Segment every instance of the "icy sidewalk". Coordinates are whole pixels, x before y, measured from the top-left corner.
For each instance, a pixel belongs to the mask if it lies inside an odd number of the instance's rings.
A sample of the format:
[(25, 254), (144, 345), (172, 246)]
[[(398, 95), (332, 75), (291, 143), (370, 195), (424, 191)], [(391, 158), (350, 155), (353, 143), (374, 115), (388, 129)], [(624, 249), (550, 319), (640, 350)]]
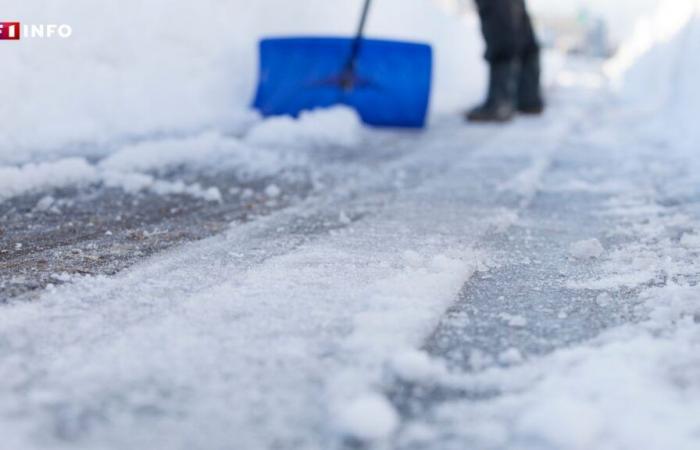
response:
[(2, 308), (0, 374), (4, 380), (0, 413), (5, 437), (13, 448), (37, 448), (63, 445), (86, 448), (142, 447), (155, 443), (172, 448), (271, 448), (275, 447), (330, 448), (341, 444), (343, 436), (382, 441), (398, 427), (398, 415), (381, 391), (385, 364), (394, 356), (419, 346), (474, 272), (485, 269), (489, 258), (476, 248), (487, 234), (503, 233), (533, 196), (558, 144), (580, 114), (579, 107), (560, 108), (548, 119), (520, 122), (496, 137), (480, 142), (484, 133), (463, 126), (462, 122), (445, 123), (421, 138), (383, 138), (376, 142), (408, 148), (407, 157), (396, 161), (371, 160), (373, 177), (331, 190), (324, 196), (255, 222), (233, 228), (224, 235), (168, 252), (112, 278), (90, 278), (49, 291), (34, 303), (15, 303)]
[[(545, 190), (511, 231), (516, 242), (491, 244), (511, 256), (502, 258), (503, 265), (469, 283), (459, 304), (450, 311), (426, 347), (438, 359), (397, 374), (403, 381), (393, 388), (395, 402), (401, 406), (406, 420), (395, 442), (397, 448), (488, 449), (588, 449), (592, 448), (695, 449), (700, 445), (700, 387), (698, 383), (700, 332), (700, 301), (697, 230), (700, 226), (699, 208), (686, 197), (689, 178), (697, 182), (697, 174), (688, 174), (680, 161), (692, 165), (693, 153), (665, 152), (614, 133), (615, 153), (608, 144), (597, 146), (586, 140), (571, 142), (570, 150), (559, 155), (544, 185)], [(585, 159), (580, 156), (582, 143), (587, 150)], [(697, 200), (697, 183), (691, 197)]]
[[(556, 155), (536, 197), (508, 233), (513, 242), (493, 240), (490, 245), (501, 258), (502, 265), (470, 282), (425, 347), (436, 360), (421, 354), (414, 355), (412, 366), (399, 365), (398, 382), (389, 388), (403, 413), (404, 422), (391, 447), (401, 448), (482, 449), (697, 449), (700, 445), (700, 300), (698, 255), (700, 248), (699, 170), (697, 156), (698, 131), (693, 122), (698, 115), (697, 59), (700, 28), (696, 19), (664, 47), (664, 54), (654, 50), (640, 61), (636, 76), (647, 76), (646, 90), (636, 92), (634, 107), (629, 104), (599, 104), (598, 114), (579, 124)], [(657, 72), (664, 96), (647, 96)], [(672, 68), (659, 62), (673, 60)]]

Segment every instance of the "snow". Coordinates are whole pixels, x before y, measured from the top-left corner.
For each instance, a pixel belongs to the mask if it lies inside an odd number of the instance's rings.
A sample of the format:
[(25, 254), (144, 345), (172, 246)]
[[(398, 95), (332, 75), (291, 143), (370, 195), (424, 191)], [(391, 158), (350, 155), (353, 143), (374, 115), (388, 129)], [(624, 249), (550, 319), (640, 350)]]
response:
[(361, 440), (370, 442), (388, 438), (396, 429), (399, 424), (399, 416), (393, 406), (384, 396), (376, 394), (368, 394), (351, 402), (344, 411), (340, 420), (340, 427), (344, 432), (350, 436)]
[[(75, 31), (70, 39), (46, 40), (33, 38), (3, 49), (3, 81), (0, 96), (14, 107), (0, 109), (4, 132), (0, 140), (0, 164), (25, 163), (49, 154), (75, 157), (76, 151), (100, 155), (111, 153), (115, 142), (169, 135), (191, 135), (211, 130), (225, 134), (243, 135), (261, 119), (250, 110), (257, 74), (257, 43), (261, 37), (285, 35), (352, 35), (361, 9), (361, 0), (333, 4), (323, 0), (305, 0), (302, 6), (282, 0), (260, 0), (253, 3), (240, 0), (186, 2), (125, 0), (111, 6), (97, 5), (92, 0), (31, 1), (0, 0), (0, 6), (26, 22), (69, 23)], [(482, 46), (475, 17), (461, 18), (449, 15), (426, 0), (385, 0), (374, 5), (367, 29), (368, 36), (430, 42), (435, 48), (435, 91), (430, 105), (435, 113), (455, 110), (478, 98), (484, 79), (484, 70), (478, 70)], [(310, 127), (287, 120), (275, 120), (254, 134), (266, 143), (276, 139), (275, 131), (308, 137)], [(346, 121), (346, 131), (339, 137), (345, 142), (353, 138), (353, 118), (347, 112), (323, 119), (333, 122)], [(129, 23), (115, 19), (128, 10)], [(315, 139), (335, 138), (318, 134)], [(185, 31), (177, 24), (188, 24)]]
[(0, 167), (0, 200), (10, 198), (28, 191), (57, 188), (80, 183), (89, 183), (95, 181), (98, 176), (96, 169), (83, 158), (68, 158), (52, 162), (32, 163), (17, 167)]
[(179, 166), (198, 167), (215, 165), (233, 167), (238, 167), (243, 171), (254, 173), (267, 173), (274, 172), (280, 165), (280, 156), (276, 153), (257, 148), (252, 148), (244, 143), (239, 139), (211, 131), (184, 137), (147, 140), (119, 148), (99, 163), (99, 167), (104, 170), (124, 172), (145, 172), (157, 170), (165, 170)]
[(506, 313), (501, 313), (499, 316), (501, 320), (503, 320), (509, 327), (519, 328), (527, 326), (528, 322), (526, 318), (522, 316), (518, 315), (514, 315)]
[(152, 176), (147, 174), (113, 172), (109, 171), (102, 174), (102, 179), (105, 186), (109, 187), (120, 188), (129, 193), (136, 193), (147, 190), (160, 195), (187, 195), (209, 201), (218, 202), (222, 201), (222, 195), (218, 188), (214, 187), (204, 188), (198, 183), (190, 184), (189, 185), (179, 181), (172, 182), (163, 180), (159, 180)]
[(521, 352), (516, 348), (511, 348), (499, 354), (498, 359), (500, 363), (508, 365), (520, 364), (523, 360), (523, 356)]
[(211, 201), (221, 201), (221, 194), (215, 186), (206, 188), (196, 184), (188, 185), (180, 181), (163, 180), (148, 172), (159, 172), (185, 165), (192, 168), (214, 165), (231, 168), (242, 174), (264, 175), (277, 172), (281, 166), (296, 163), (300, 160), (281, 153), (260, 148), (251, 148), (236, 138), (223, 136), (215, 132), (207, 132), (184, 138), (169, 138), (148, 140), (122, 147), (97, 163), (90, 163), (84, 158), (65, 158), (54, 161), (35, 164), (31, 163), (17, 167), (10, 166), (0, 167), (0, 199), (7, 199), (29, 192), (78, 185), (86, 185), (101, 182), (107, 186), (119, 188), (132, 193), (148, 190), (160, 195), (185, 194)]
[[(232, 19), (231, 3), (207, 0), (195, 6), (177, 2), (122, 2), (120, 8), (133, 8), (134, 26), (145, 29), (141, 36), (114, 40), (121, 28), (113, 22), (114, 8), (80, 0), (65, 8), (80, 30), (72, 51), (50, 42), (34, 63), (9, 51), (7, 82), (0, 91), (12, 96), (19, 85), (36, 95), (13, 116), (0, 116), (10, 131), (0, 144), (0, 160), (16, 165), (0, 167), (0, 200), (36, 191), (38, 211), (58, 207), (48, 189), (100, 183), (129, 192), (188, 195), (218, 203), (223, 194), (216, 188), (166, 178), (169, 169), (228, 165), (240, 171), (271, 175), (290, 164), (308, 163), (334, 177), (335, 185), (290, 208), (231, 227), (225, 233), (155, 255), (114, 276), (74, 277), (60, 272), (35, 302), (9, 302), (0, 316), (0, 430), (9, 448), (220, 448), (235, 444), (241, 448), (335, 449), (344, 438), (374, 448), (410, 447), (451, 448), (696, 449), (700, 424), (700, 294), (697, 257), (698, 239), (696, 135), (699, 24), (683, 6), (662, 6), (672, 11), (668, 34), (655, 34), (618, 80), (629, 99), (600, 96), (603, 80), (571, 71), (561, 74), (561, 90), (573, 89), (580, 97), (555, 97), (552, 114), (497, 130), (463, 126), (461, 120), (441, 119), (422, 136), (364, 130), (353, 113), (343, 107), (266, 121), (244, 111), (252, 81), (231, 76), (238, 69), (252, 79), (254, 26), (266, 22), (263, 32), (333, 29), (359, 5), (312, 1), (316, 8), (307, 16), (286, 2), (263, 0)], [(494, 295), (505, 310), (492, 316), (503, 336), (523, 336), (542, 325), (542, 314), (551, 314), (562, 329), (577, 315), (589, 314), (591, 328), (599, 317), (619, 316), (619, 322), (583, 342), (554, 342), (552, 351), (534, 354), (519, 343), (480, 349), (466, 332), (463, 367), (450, 367), (423, 344), (477, 273), (501, 266), (547, 266), (517, 251), (492, 254), (490, 246), (501, 240), (528, 247), (526, 211), (536, 200), (541, 209), (552, 194), (599, 199), (594, 216), (611, 226), (603, 233), (579, 229), (594, 238), (576, 241), (558, 227), (555, 213), (541, 226), (550, 229), (572, 271), (559, 272), (563, 296), (547, 312), (516, 305), (504, 296)], [(473, 16), (462, 21), (444, 16), (426, 2), (405, 2), (401, 21), (393, 13), (399, 0), (379, 4), (370, 32), (419, 39), (435, 34), (438, 63), (434, 112), (463, 105), (480, 76), (457, 82), (478, 56)], [(387, 393), (401, 382), (478, 396), (453, 396), (431, 409), (405, 418)], [(316, 160), (320, 151), (362, 152), (367, 148), (384, 152), (365, 169), (351, 160), (327, 169)], [(209, 24), (208, 33), (184, 34), (156, 21), (165, 7), (194, 28)], [(275, 199), (287, 193), (270, 180), (260, 187), (230, 190), (232, 195)], [(67, 144), (81, 141), (107, 143), (94, 160)], [(49, 1), (20, 6), (38, 19), (60, 8)], [(57, 66), (53, 80), (20, 69), (52, 62)], [(46, 128), (35, 135), (26, 131), (38, 111), (45, 111)], [(569, 295), (585, 295), (592, 310), (567, 308)], [(483, 325), (465, 315), (452, 317), (471, 331)], [(553, 171), (566, 166), (576, 177), (551, 180)], [(660, 102), (646, 102), (638, 86), (660, 94)], [(63, 149), (50, 159), (28, 163), (54, 146)], [(692, 55), (676, 65), (664, 50)], [(56, 97), (55, 83), (62, 83), (72, 103)], [(526, 237), (514, 243), (513, 224)], [(259, 18), (272, 9), (279, 12), (267, 22)], [(79, 20), (88, 10), (95, 21)]]
[(330, 109), (303, 112), (298, 119), (285, 116), (269, 118), (253, 127), (246, 135), (246, 142), (263, 147), (291, 146), (300, 148), (323, 149), (333, 148), (334, 146), (351, 147), (358, 144), (362, 135), (362, 125), (359, 117), (355, 111), (347, 107), (335, 107)]
[(610, 294), (606, 293), (608, 292), (603, 292), (596, 297), (595, 301), (598, 306), (602, 307), (606, 307), (612, 304), (613, 300), (613, 299)]
[(700, 248), (700, 235), (693, 233), (684, 233), (681, 238), (680, 244), (687, 249), (696, 249)]
[[(692, 319), (682, 319), (683, 315), (697, 311), (698, 290), (670, 286), (653, 293), (649, 301), (664, 303), (670, 298), (683, 299), (686, 307), (677, 307), (675, 314), (650, 320), (641, 327), (630, 325), (607, 333), (589, 344), (566, 349), (525, 365), (506, 369), (490, 369), (472, 379), (462, 379), (463, 384), (484, 383), (492, 389), (504, 389), (505, 396), (482, 405), (448, 405), (440, 414), (447, 415), (465, 428), (459, 433), (470, 435), (478, 434), (481, 446), (505, 447), (504, 442), (535, 440), (545, 447), (573, 449), (600, 448), (666, 448), (691, 449), (697, 447), (698, 407), (699, 390), (695, 379), (699, 362), (697, 355), (697, 326)], [(504, 436), (478, 432), (483, 427), (493, 428), (497, 424), (505, 424), (515, 421), (515, 427)], [(663, 330), (663, 336), (656, 335)]]
[(442, 365), (441, 361), (433, 360), (426, 352), (413, 350), (406, 350), (394, 356), (390, 363), (392, 370), (397, 376), (406, 381), (426, 382), (443, 376), (446, 372), (446, 368)]
[(569, 250), (570, 254), (575, 258), (583, 260), (590, 259), (596, 259), (601, 257), (605, 251), (603, 246), (598, 239), (592, 239), (584, 240), (572, 243)]
[[(544, 131), (556, 141), (570, 128), (555, 120), (534, 128), (525, 123), (480, 143), (491, 131), (463, 127), (461, 121), (451, 125), (449, 135), (438, 129), (419, 138), (388, 140), (382, 132), (368, 137), (391, 158), (371, 170), (336, 172), (339, 182), (321, 195), (264, 218), (234, 226), (224, 234), (160, 254), (112, 277), (85, 277), (43, 292), (37, 302), (11, 304), (0, 316), (4, 352), (0, 360), (0, 376), (7, 382), (0, 387), (0, 424), (13, 430), (11, 438), (23, 443), (16, 448), (39, 446), (32, 436), (39, 436), (51, 445), (59, 445), (65, 438), (53, 430), (73, 429), (77, 448), (142, 447), (155, 440), (165, 447), (189, 446), (211, 448), (229, 443), (233, 429), (242, 448), (265, 448), (279, 442), (294, 442), (298, 448), (331, 448), (340, 433), (354, 433), (360, 439), (387, 436), (394, 428), (389, 413), (376, 406), (385, 425), (376, 430), (348, 419), (357, 400), (380, 394), (393, 357), (418, 350), (473, 274), (487, 269), (485, 253), (473, 247), (492, 232), (496, 218), (503, 233), (518, 216), (518, 209), (527, 205), (516, 191), (503, 198), (498, 190), (464, 189), (464, 179), (505, 185), (540, 157), (532, 147), (507, 147), (515, 133), (524, 142), (537, 142)], [(123, 160), (123, 172), (102, 171), (103, 177), (116, 172), (116, 184), (137, 190), (161, 179)], [(511, 162), (508, 166), (493, 164), (494, 148), (501, 148)], [(417, 376), (428, 368), (415, 359), (403, 374)], [(106, 421), (84, 426), (82, 417), (93, 417), (93, 410), (105, 415)], [(355, 220), (337, 230), (340, 210)], [(142, 411), (160, 411), (146, 420)], [(398, 173), (406, 185), (397, 189)], [(454, 141), (473, 147), (470, 153)], [(351, 423), (349, 432), (340, 425)], [(523, 189), (530, 196), (534, 188)]]
[[(591, 149), (580, 171), (595, 164), (604, 180), (625, 177), (625, 184), (601, 191), (589, 189), (563, 190), (611, 198), (596, 214), (611, 224), (606, 240), (610, 245), (606, 251), (596, 239), (576, 242), (571, 252), (584, 258), (588, 264), (574, 275), (563, 275), (563, 285), (592, 291), (591, 299), (607, 316), (618, 313), (630, 318), (584, 342), (557, 348), (548, 354), (505, 367), (491, 364), (491, 355), (474, 349), (470, 357), (472, 372), (456, 370), (429, 386), (480, 393), (499, 393), (476, 401), (455, 398), (441, 403), (425, 417), (436, 435), (427, 437), (423, 447), (462, 448), (466, 442), (470, 448), (535, 448), (582, 449), (598, 448), (697, 449), (700, 424), (699, 343), (700, 292), (697, 285), (698, 262), (695, 235), (699, 218), (696, 209), (684, 202), (697, 197), (697, 186), (691, 191), (685, 185), (698, 179), (694, 164), (696, 150), (685, 144), (691, 130), (675, 122), (674, 111), (696, 116), (697, 104), (691, 109), (685, 98), (694, 98), (698, 90), (690, 75), (698, 70), (697, 39), (700, 22), (693, 18), (668, 46), (681, 46), (686, 57), (681, 63), (663, 71), (676, 74), (662, 83), (676, 82), (679, 94), (666, 99), (662, 107), (643, 111), (624, 108), (609, 111), (599, 125), (610, 138), (605, 145), (592, 130), (582, 138)], [(664, 135), (664, 151), (659, 150), (656, 131), (647, 134), (650, 123), (663, 123), (672, 131)], [(649, 73), (647, 90), (655, 86), (657, 73)], [(665, 57), (655, 53), (659, 65), (665, 64)], [(639, 64), (650, 64), (644, 57)], [(694, 165), (690, 171), (682, 166)]]
[(51, 209), (54, 204), (55, 200), (52, 196), (45, 196), (40, 199), (35, 206), (34, 210), (41, 211), (47, 211)]

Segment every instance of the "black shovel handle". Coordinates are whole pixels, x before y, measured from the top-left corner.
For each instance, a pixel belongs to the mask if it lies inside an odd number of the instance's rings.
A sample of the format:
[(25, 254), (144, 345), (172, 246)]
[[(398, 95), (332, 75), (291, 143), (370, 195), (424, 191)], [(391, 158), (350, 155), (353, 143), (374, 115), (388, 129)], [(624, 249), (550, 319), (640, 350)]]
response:
[(371, 0), (365, 0), (359, 25), (356, 33), (351, 52), (349, 60), (349, 65), (354, 66), (360, 50), (361, 44), (363, 37), (369, 10), (371, 4)]
[(355, 72), (356, 64), (360, 51), (365, 28), (371, 3), (371, 0), (365, 0), (359, 25), (352, 45), (350, 54), (341, 76), (341, 81), (342, 87), (346, 90), (352, 90), (356, 81)]

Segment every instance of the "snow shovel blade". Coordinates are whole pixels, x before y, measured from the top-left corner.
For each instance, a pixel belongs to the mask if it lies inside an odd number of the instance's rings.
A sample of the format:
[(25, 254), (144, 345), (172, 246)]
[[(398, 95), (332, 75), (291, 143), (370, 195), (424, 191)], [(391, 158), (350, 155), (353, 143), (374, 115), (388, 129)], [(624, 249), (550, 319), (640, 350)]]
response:
[(425, 124), (430, 95), (432, 72), (432, 48), (425, 44), (367, 39), (363, 38), (350, 85), (343, 75), (354, 39), (338, 38), (265, 38), (260, 44), (260, 79), (254, 104), (263, 116), (286, 115), (297, 116), (301, 111), (340, 105), (345, 105), (354, 108), (366, 124), (376, 126), (422, 128)]

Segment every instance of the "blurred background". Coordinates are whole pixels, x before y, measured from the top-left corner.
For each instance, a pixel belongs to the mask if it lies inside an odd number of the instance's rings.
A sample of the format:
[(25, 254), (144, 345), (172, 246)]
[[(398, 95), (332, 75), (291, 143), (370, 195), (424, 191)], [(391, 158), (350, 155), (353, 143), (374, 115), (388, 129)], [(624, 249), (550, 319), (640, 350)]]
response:
[[(106, 2), (87, 0), (0, 0), (3, 20), (16, 20), (26, 23), (66, 23), (74, 29), (70, 39), (30, 39), (0, 44), (3, 73), (0, 85), (0, 123), (4, 124), (0, 140), (0, 164), (21, 163), (43, 155), (73, 154), (77, 148), (102, 155), (124, 139), (167, 134), (185, 135), (211, 129), (235, 135), (243, 132), (256, 117), (249, 108), (257, 77), (257, 43), (261, 37), (285, 35), (352, 35), (361, 9), (361, 0), (197, 0), (125, 0)], [(459, 112), (483, 96), (486, 68), (481, 58), (483, 43), (471, 0), (375, 0), (368, 23), (367, 36), (425, 41), (433, 45), (435, 56), (434, 85), (431, 102), (432, 117)], [(529, 5), (545, 47), (550, 50), (545, 69), (548, 83), (556, 78), (563, 57), (572, 55), (599, 60), (617, 55), (618, 50), (635, 38), (639, 53), (662, 34), (657, 31), (664, 23), (651, 19), (661, 7), (671, 12), (671, 32), (690, 16), (694, 0), (529, 0)], [(646, 23), (641, 36), (649, 42), (640, 47), (639, 32), (640, 23)]]
[[(546, 46), (555, 48), (568, 52), (601, 57), (610, 57), (630, 33), (641, 16), (651, 13), (658, 4), (659, 0), (618, 0), (614, 1), (598, 0), (529, 0), (528, 4), (539, 29), (541, 39)], [(445, 9), (457, 13), (470, 14), (474, 9), (473, 0), (434, 0)]]

